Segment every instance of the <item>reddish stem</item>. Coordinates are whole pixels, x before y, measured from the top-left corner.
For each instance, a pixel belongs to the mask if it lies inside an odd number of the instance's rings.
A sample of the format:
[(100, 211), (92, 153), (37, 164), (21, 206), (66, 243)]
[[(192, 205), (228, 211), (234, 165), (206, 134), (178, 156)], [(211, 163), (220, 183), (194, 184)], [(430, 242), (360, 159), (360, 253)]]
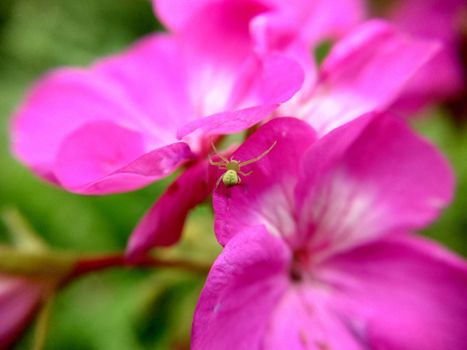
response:
[(136, 260), (129, 262), (122, 253), (113, 253), (113, 254), (91, 257), (86, 257), (79, 260), (73, 269), (65, 280), (66, 283), (87, 274), (92, 273), (111, 268), (122, 267), (164, 268), (174, 268), (206, 275), (209, 271), (210, 267), (206, 265), (189, 261), (177, 259), (172, 260), (157, 258), (149, 256), (145, 256), (141, 257)]

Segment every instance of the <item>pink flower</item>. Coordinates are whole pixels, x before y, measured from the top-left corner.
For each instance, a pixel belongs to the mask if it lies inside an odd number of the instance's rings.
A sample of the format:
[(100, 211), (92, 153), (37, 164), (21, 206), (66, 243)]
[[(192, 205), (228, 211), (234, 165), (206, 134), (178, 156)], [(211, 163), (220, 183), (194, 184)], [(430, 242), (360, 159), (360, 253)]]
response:
[(439, 40), (443, 45), (442, 49), (435, 55), (425, 67), (418, 72), (407, 88), (407, 90), (395, 105), (396, 108), (407, 112), (425, 106), (430, 103), (437, 102), (451, 98), (460, 93), (465, 83), (462, 78), (463, 74), (461, 55), (462, 33), (465, 29), (465, 25), (467, 17), (467, 3), (463, 0), (406, 0), (396, 2), (387, 17), (397, 26), (408, 33), (421, 38)]
[(40, 283), (21, 278), (1, 275), (0, 280), (0, 349), (8, 349), (21, 334), (28, 324), (33, 318), (35, 312), (39, 306), (44, 294), (44, 288)]
[(315, 131), (302, 121), (290, 118), (278, 118), (263, 126), (232, 155), (234, 159), (241, 161), (255, 157), (276, 142), (276, 147), (261, 160), (242, 169), (253, 174), (243, 177), (241, 184), (230, 188), (219, 186), (214, 197), (216, 236), (225, 248), (214, 264), (200, 298), (194, 317), (192, 344), (194, 349), (343, 349), (460, 349), (467, 343), (467, 264), (438, 246), (408, 233), (431, 222), (452, 197), (453, 179), (449, 167), (434, 147), (416, 136), (399, 120), (386, 116), (367, 115), (336, 129), (317, 141)]

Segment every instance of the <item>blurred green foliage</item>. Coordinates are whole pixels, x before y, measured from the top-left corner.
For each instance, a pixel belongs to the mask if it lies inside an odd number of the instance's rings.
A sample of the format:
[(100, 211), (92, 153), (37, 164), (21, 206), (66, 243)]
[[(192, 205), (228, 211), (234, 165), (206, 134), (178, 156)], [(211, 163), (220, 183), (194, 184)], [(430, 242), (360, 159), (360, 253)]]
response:
[[(453, 202), (443, 213), (439, 219), (429, 227), (422, 232), (432, 238), (441, 242), (453, 250), (467, 257), (467, 116), (463, 115), (464, 121), (460, 127), (448, 113), (441, 108), (421, 118), (413, 121), (414, 127), (427, 138), (439, 147), (452, 166), (455, 174), (456, 182), (456, 188)], [(431, 169), (426, 169), (427, 173)]]
[[(1, 0), (0, 5), (0, 209), (17, 208), (31, 225), (53, 248), (83, 252), (99, 252), (123, 250), (130, 232), (139, 218), (150, 206), (170, 179), (161, 182), (137, 192), (103, 197), (89, 197), (70, 194), (43, 182), (12, 158), (9, 152), (8, 129), (9, 118), (29, 85), (48, 69), (63, 65), (86, 65), (98, 57), (119, 51), (144, 34), (161, 28), (154, 18), (149, 2), (144, 0)], [(120, 271), (116, 270), (89, 276), (66, 288), (57, 298), (46, 349), (90, 350), (95, 349), (182, 349), (187, 347), (193, 309), (204, 278), (173, 271)], [(457, 252), (467, 255), (466, 235), (467, 227), (467, 131), (454, 127), (448, 114), (439, 111), (432, 116), (414, 121), (415, 127), (437, 144), (450, 160), (457, 174), (458, 184), (455, 201), (438, 222), (426, 230), (426, 234), (444, 243)], [(165, 254), (182, 254), (201, 261), (211, 261), (219, 250), (212, 236), (212, 214), (208, 208), (200, 207), (189, 221), (183, 245)], [(18, 345), (16, 349), (28, 349), (31, 341), (30, 331)], [(4, 238), (5, 227), (0, 227), (0, 238)], [(327, 47), (323, 46), (320, 52), (326, 53)]]

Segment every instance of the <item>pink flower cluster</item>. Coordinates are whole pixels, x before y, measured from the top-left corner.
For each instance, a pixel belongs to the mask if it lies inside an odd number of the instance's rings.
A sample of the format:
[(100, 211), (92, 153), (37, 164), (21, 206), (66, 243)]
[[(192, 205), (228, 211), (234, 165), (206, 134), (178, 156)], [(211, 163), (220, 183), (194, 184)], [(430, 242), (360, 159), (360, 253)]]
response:
[[(454, 184), (450, 167), (434, 147), (414, 133), (393, 111), (437, 101), (442, 94), (421, 88), (434, 59), (448, 53), (438, 41), (411, 35), (382, 20), (363, 21), (365, 13), (361, 0), (314, 1), (242, 0), (154, 0), (155, 11), (171, 32), (151, 34), (122, 53), (98, 61), (89, 68), (62, 68), (49, 73), (33, 87), (15, 115), (12, 127), (14, 153), (39, 176), (74, 193), (98, 195), (135, 190), (183, 169), (181, 174), (140, 221), (128, 242), (128, 259), (136, 258), (154, 247), (173, 245), (179, 240), (188, 212), (213, 193), (216, 238), (224, 248), (212, 268), (194, 314), (192, 349), (463, 349), (467, 343), (467, 262), (412, 232), (429, 224), (451, 200)], [(208, 163), (211, 141), (255, 126), (259, 128), (227, 158), (242, 162), (264, 154), (263, 158), (241, 167), (240, 184), (229, 186), (216, 182), (226, 170)], [(326, 39), (336, 43), (320, 65), (311, 53)]]

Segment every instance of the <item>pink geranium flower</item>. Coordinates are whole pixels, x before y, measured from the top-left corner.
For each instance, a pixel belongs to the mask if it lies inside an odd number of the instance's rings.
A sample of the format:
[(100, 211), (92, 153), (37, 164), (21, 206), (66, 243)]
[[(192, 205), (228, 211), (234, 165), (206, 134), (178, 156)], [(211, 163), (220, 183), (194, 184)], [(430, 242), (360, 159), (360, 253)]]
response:
[(240, 161), (252, 158), (277, 142), (272, 151), (261, 160), (242, 169), (253, 174), (245, 177), (240, 185), (229, 188), (220, 185), (214, 196), (216, 236), (225, 248), (214, 264), (201, 295), (194, 318), (192, 345), (193, 349), (343, 349), (460, 349), (467, 343), (467, 264), (438, 246), (407, 233), (432, 221), (451, 198), (454, 180), (448, 166), (436, 149), (416, 136), (399, 120), (386, 116), (367, 115), (336, 129), (317, 141), (315, 131), (304, 122), (290, 118), (275, 119), (262, 127), (233, 154), (232, 158)]
[(0, 275), (0, 349), (6, 349), (10, 347), (19, 336), (33, 318), (35, 312), (39, 306), (45, 293), (45, 287), (39, 282), (22, 278), (5, 275)]

